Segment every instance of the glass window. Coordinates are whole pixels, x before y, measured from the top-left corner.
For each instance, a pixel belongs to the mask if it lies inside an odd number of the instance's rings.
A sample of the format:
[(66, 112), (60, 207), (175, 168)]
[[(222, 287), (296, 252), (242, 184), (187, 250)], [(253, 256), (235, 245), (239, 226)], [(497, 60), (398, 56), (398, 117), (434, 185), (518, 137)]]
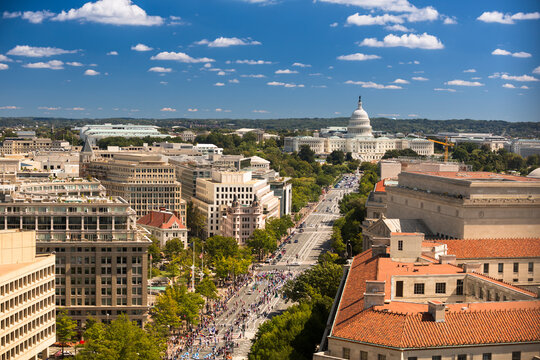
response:
[(534, 268), (534, 264), (533, 262), (529, 262), (528, 265), (528, 272), (533, 272)]
[(492, 354), (490, 353), (483, 353), (482, 358), (482, 360), (491, 360), (492, 358)]
[(436, 283), (436, 291), (434, 291), (438, 294), (445, 294), (446, 292), (446, 283)]
[(342, 357), (345, 359), (350, 359), (350, 349), (348, 348), (343, 348), (343, 352)]
[(457, 356), (457, 360), (467, 360), (467, 355), (465, 354), (460, 354)]
[(521, 352), (519, 351), (516, 351), (512, 352), (512, 360), (521, 360)]
[(513, 269), (514, 273), (518, 273), (519, 269), (519, 263), (513, 263)]
[(403, 250), (403, 242), (404, 241), (400, 240), (398, 242), (398, 250), (401, 250), (399, 251)]
[(503, 269), (504, 265), (503, 263), (499, 263), (498, 266), (498, 271), (499, 273), (503, 273)]
[(415, 283), (414, 286), (414, 294), (424, 294), (425, 284), (423, 283)]
[(403, 297), (403, 281), (396, 281), (396, 292), (395, 296), (398, 297)]
[(485, 273), (489, 273), (489, 263), (484, 263), (483, 268), (483, 272)]
[(457, 280), (456, 291), (456, 295), (463, 295), (463, 280)]

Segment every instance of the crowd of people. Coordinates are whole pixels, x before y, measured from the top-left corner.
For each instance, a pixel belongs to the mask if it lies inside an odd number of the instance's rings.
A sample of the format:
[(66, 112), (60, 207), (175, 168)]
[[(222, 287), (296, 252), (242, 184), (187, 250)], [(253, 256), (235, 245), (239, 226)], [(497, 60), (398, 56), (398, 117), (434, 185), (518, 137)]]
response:
[[(238, 339), (245, 338), (245, 332), (259, 320), (267, 317), (273, 309), (272, 299), (276, 299), (280, 296), (279, 291), (286, 281), (290, 280), (294, 275), (290, 272), (279, 270), (273, 270), (243, 276), (225, 290), (219, 300), (214, 302), (207, 313), (202, 316), (199, 324), (190, 328), (183, 334), (170, 337), (168, 341), (166, 360), (209, 359), (232, 359), (235, 347), (238, 347)], [(249, 303), (241, 299), (244, 290), (248, 296), (255, 294), (257, 299)]]

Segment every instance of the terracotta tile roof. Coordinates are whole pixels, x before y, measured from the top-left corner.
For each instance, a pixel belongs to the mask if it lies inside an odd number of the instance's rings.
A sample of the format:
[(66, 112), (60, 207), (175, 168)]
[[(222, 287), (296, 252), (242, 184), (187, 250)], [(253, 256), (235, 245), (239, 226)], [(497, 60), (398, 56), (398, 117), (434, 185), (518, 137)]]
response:
[(494, 258), (521, 258), (540, 257), (540, 238), (510, 238), (506, 239), (485, 239), (451, 240), (435, 240), (438, 243), (447, 245), (447, 254), (456, 255), (456, 259), (471, 259)]
[(423, 172), (417, 171), (409, 171), (409, 172), (418, 174), (422, 174), (441, 177), (448, 178), (468, 180), (491, 180), (493, 179), (518, 181), (527, 182), (535, 182), (540, 181), (540, 179), (529, 178), (520, 176), (504, 174), (500, 174), (489, 172), (469, 172), (433, 171), (427, 171)]
[(384, 179), (376, 183), (375, 188), (375, 192), (386, 192), (385, 185), (385, 181)]
[(175, 222), (181, 230), (187, 228), (181, 221), (180, 219), (175, 216), (172, 212), (158, 211), (152, 211), (137, 220), (137, 224), (141, 225), (154, 227), (164, 229), (170, 229)]
[[(525, 302), (491, 303), (483, 303), (472, 306), (465, 304), (459, 304), (459, 309), (455, 306), (451, 306), (445, 314), (445, 322), (434, 322), (431, 316), (427, 311), (429, 306), (420, 304), (411, 304), (411, 308), (417, 308), (415, 312), (401, 313), (386, 311), (385, 307), (379, 307), (371, 308), (358, 315), (356, 320), (334, 330), (332, 337), (343, 338), (385, 346), (401, 348), (426, 348), (446, 346), (531, 342), (540, 342), (540, 301), (527, 301)], [(467, 306), (467, 310), (460, 309)]]

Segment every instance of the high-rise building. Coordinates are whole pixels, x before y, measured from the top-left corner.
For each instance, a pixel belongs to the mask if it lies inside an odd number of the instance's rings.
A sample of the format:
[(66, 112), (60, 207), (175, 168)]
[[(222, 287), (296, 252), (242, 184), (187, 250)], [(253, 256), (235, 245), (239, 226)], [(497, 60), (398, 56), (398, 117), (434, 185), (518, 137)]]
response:
[(18, 359), (33, 360), (48, 358), (48, 350), (56, 341), (55, 319), (55, 255), (51, 254), (36, 255), (36, 240), (34, 231), (23, 232), (16, 230), (0, 231), (0, 360)]

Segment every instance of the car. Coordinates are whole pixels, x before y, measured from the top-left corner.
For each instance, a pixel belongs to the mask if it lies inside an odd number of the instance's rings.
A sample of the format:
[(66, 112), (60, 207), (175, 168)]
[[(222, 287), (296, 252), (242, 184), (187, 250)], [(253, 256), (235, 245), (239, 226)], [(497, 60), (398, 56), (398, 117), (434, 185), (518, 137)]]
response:
[(300, 263), (296, 261), (290, 264), (292, 266), (300, 266)]
[(298, 243), (298, 239), (296, 239), (295, 238), (294, 243)]

